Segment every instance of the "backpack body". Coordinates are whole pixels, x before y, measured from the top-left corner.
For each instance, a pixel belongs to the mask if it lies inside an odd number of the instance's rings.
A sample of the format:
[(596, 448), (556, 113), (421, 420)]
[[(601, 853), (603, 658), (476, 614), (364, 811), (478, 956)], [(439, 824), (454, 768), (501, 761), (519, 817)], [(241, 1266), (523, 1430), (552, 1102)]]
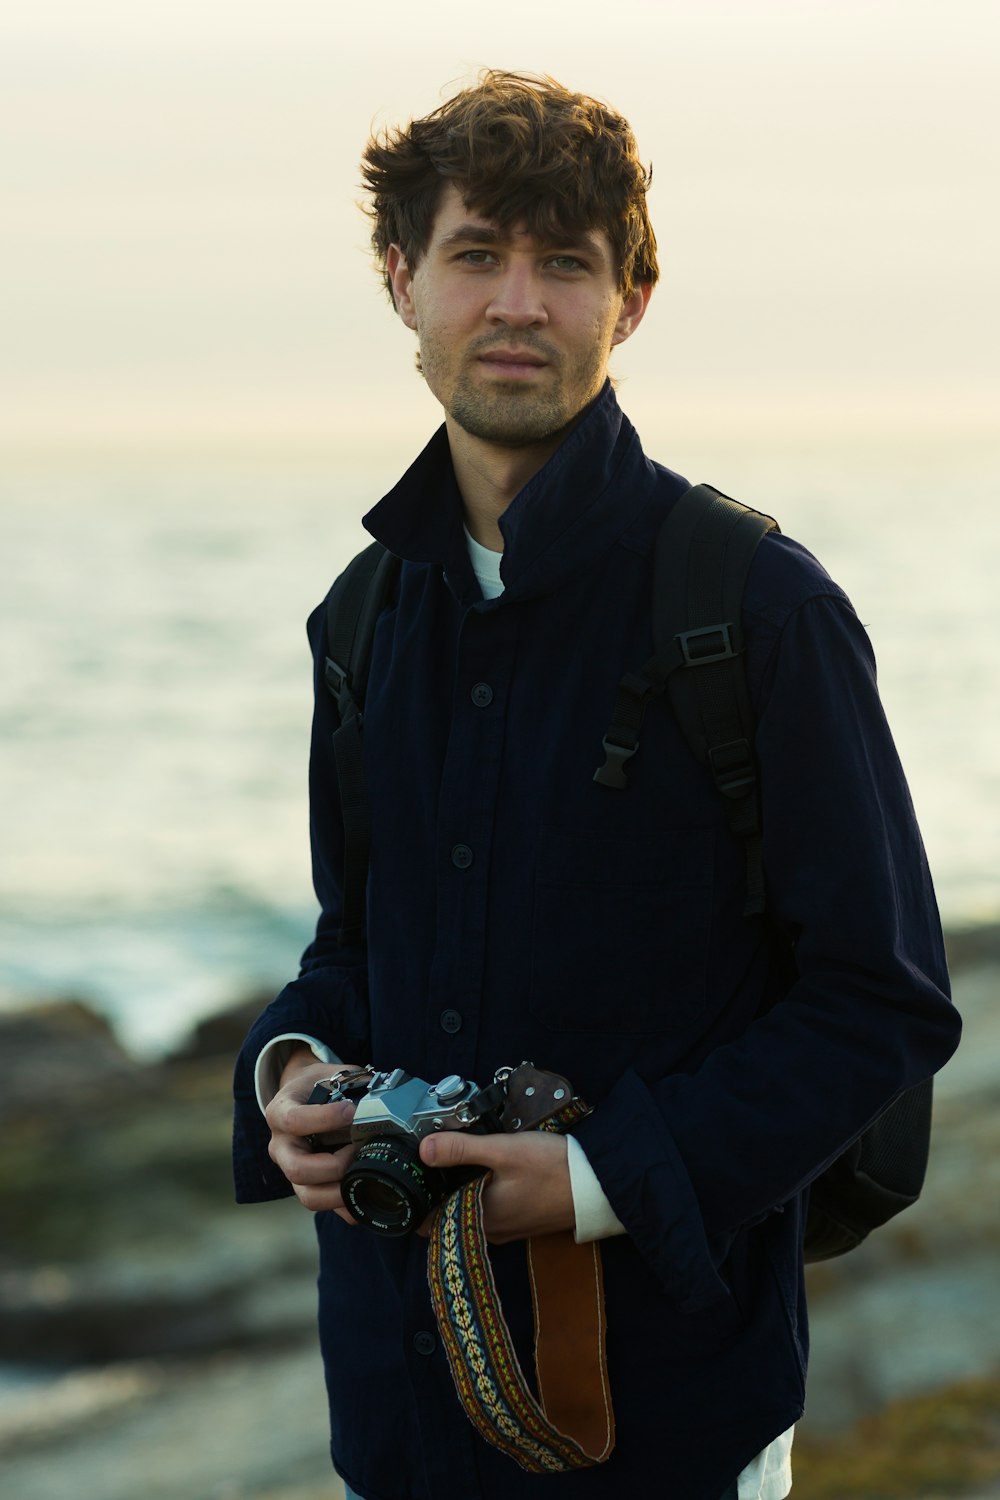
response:
[[(703, 484), (683, 495), (664, 521), (657, 540), (654, 569), (654, 652), (648, 661), (622, 677), (612, 719), (603, 743), (605, 759), (593, 778), (613, 792), (628, 792), (628, 763), (638, 751), (643, 717), (650, 698), (665, 693), (692, 754), (706, 767), (723, 802), (729, 828), (746, 852), (746, 917), (767, 921), (753, 713), (744, 669), (741, 606), (745, 582), (758, 544), (778, 523)], [(376, 620), (395, 595), (401, 562), (376, 541), (354, 558), (332, 588), (328, 602), (327, 685), (336, 702), (339, 721), (334, 744), (345, 831), (344, 896), (341, 945), (362, 941), (370, 837), (361, 740), (364, 702)], [(930, 1079), (901, 1094), (811, 1185), (803, 1251), (807, 1261), (827, 1259), (854, 1249), (869, 1233), (917, 1200), (925, 1177), (930, 1138), (932, 1083)], [(794, 950), (772, 923), (772, 939), (787, 948), (790, 977), (795, 973)]]

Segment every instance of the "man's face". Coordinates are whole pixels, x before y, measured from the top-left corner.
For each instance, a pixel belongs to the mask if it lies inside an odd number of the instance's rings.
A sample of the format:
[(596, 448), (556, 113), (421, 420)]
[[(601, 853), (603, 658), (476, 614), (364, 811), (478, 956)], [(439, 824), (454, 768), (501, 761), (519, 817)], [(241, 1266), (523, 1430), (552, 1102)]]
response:
[(557, 240), (540, 242), (520, 226), (504, 230), (466, 208), (458, 189), (449, 183), (443, 194), (426, 252), (412, 272), (398, 246), (390, 247), (387, 263), (400, 316), (418, 334), (422, 373), (452, 422), (474, 437), (509, 449), (536, 444), (561, 434), (603, 387), (611, 348), (626, 339), (642, 317), (650, 290), (640, 286), (626, 302), (622, 297), (610, 240), (603, 229), (572, 232)]

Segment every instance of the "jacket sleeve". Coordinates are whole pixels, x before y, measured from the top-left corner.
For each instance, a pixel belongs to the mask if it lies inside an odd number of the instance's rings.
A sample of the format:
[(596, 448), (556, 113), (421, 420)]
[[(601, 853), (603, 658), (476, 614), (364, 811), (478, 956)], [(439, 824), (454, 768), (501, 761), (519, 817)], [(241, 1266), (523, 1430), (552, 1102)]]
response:
[(314, 939), (303, 955), (298, 978), (288, 985), (254, 1022), (237, 1059), (234, 1083), (235, 1109), (233, 1151), (237, 1202), (259, 1201), (288, 1195), (293, 1190), (267, 1154), (270, 1133), (256, 1101), (253, 1070), (261, 1050), (275, 1038), (289, 1032), (305, 1033), (320, 1040), (347, 1062), (365, 1063), (370, 1053), (367, 960), (363, 947), (339, 947), (342, 900), (343, 832), (332, 742), (336, 721), (334, 705), (324, 683), (326, 603), (309, 616), (308, 633), (314, 656), (314, 705), (309, 774), (310, 824), (313, 882), (321, 910)]
[(728, 1295), (717, 1271), (737, 1232), (793, 1200), (900, 1092), (935, 1073), (958, 1045), (959, 1021), (950, 1001), (940, 924), (927, 865), (908, 791), (879, 700), (870, 642), (846, 600), (825, 594), (802, 604), (792, 613), (773, 646), (758, 707), (757, 747), (761, 773), (765, 871), (770, 919), (792, 944), (797, 978), (776, 1006), (751, 1021), (742, 1035), (713, 1051), (696, 1070), (650, 1080), (628, 1071), (577, 1134), (619, 1218), (666, 1288), (684, 1309), (694, 1311)]

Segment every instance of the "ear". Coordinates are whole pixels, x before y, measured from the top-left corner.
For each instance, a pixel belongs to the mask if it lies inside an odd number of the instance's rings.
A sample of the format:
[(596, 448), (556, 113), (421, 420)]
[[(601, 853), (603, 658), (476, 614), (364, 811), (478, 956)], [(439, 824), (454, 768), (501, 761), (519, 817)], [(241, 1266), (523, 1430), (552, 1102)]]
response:
[(643, 318), (653, 290), (651, 283), (645, 282), (636, 285), (630, 297), (624, 300), (615, 328), (611, 342), (613, 347), (623, 343), (635, 330)]
[(390, 244), (386, 253), (386, 270), (389, 278), (396, 310), (405, 325), (411, 329), (416, 330), (416, 315), (412, 293), (412, 275), (403, 252), (397, 244)]

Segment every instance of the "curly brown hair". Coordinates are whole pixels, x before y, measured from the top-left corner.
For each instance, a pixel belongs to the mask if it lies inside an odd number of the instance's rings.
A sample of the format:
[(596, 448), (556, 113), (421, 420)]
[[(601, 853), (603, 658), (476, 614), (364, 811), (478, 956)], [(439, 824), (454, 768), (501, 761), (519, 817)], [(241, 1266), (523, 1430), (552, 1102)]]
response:
[(639, 160), (636, 142), (628, 122), (608, 106), (584, 94), (569, 91), (550, 77), (488, 70), (471, 86), (405, 129), (387, 129), (371, 136), (362, 160), (363, 184), (371, 198), (367, 209), (373, 221), (372, 245), (391, 297), (392, 287), (385, 269), (388, 246), (398, 244), (413, 270), (428, 246), (442, 190), (449, 181), (460, 188), (466, 207), (505, 228), (521, 222), (536, 236), (547, 240), (566, 232), (598, 228), (607, 232), (616, 258), (621, 294), (630, 297), (637, 283), (654, 284), (658, 277), (655, 237), (647, 214), (646, 195), (653, 174)]

